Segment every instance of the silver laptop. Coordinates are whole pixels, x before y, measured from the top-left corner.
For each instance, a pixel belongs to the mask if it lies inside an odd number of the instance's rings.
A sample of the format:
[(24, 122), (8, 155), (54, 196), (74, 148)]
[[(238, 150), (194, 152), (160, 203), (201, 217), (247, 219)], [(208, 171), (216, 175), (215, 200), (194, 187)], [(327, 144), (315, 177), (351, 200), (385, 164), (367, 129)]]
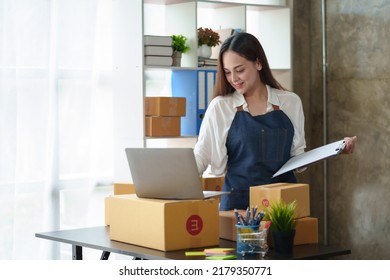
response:
[(127, 148), (125, 149), (135, 190), (137, 196), (143, 198), (170, 199), (202, 199), (226, 194), (229, 192), (211, 191), (203, 191), (200, 178), (197, 167), (194, 154), (192, 148)]

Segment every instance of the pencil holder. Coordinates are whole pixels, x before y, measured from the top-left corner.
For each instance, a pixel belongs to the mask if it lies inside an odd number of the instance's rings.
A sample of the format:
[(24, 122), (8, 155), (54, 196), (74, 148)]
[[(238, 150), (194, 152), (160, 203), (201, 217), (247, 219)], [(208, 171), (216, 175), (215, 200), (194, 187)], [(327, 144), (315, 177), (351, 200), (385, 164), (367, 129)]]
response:
[(268, 251), (267, 236), (267, 229), (259, 230), (259, 226), (257, 225), (254, 226), (236, 225), (237, 254), (241, 254), (243, 256), (246, 254), (260, 254), (263, 258)]

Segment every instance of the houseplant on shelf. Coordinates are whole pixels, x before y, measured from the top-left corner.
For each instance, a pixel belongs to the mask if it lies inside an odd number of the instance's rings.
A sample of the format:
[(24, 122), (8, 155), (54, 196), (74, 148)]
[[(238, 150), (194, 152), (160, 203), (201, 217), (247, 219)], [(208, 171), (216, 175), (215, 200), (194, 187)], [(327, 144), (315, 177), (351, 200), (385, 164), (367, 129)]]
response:
[(295, 220), (295, 211), (297, 206), (297, 202), (295, 201), (288, 203), (286, 203), (282, 200), (271, 203), (265, 212), (265, 219), (271, 221), (270, 228), (274, 244), (275, 251), (276, 255), (282, 256), (291, 255), (294, 242), (296, 221)]
[(197, 31), (198, 39), (198, 56), (200, 57), (209, 58), (211, 55), (211, 47), (215, 47), (221, 43), (219, 34), (211, 29), (209, 28), (204, 28), (200, 27)]
[(172, 53), (173, 62), (172, 66), (181, 66), (181, 59), (182, 53), (184, 53), (188, 52), (190, 48), (187, 44), (187, 40), (189, 39), (183, 35), (172, 35), (171, 38), (172, 38), (172, 42), (173, 54)]

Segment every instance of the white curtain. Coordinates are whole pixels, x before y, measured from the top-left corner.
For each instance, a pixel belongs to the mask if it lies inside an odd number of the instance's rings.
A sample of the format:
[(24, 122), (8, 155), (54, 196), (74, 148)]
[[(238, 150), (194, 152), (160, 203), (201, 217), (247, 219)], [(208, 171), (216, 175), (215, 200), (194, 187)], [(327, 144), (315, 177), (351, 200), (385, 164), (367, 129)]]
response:
[(99, 187), (113, 178), (112, 102), (111, 21), (111, 0), (0, 0), (0, 214), (0, 259), (52, 259), (70, 258), (69, 249), (35, 237), (34, 233), (104, 223), (103, 199), (94, 199), (96, 193), (104, 194)]

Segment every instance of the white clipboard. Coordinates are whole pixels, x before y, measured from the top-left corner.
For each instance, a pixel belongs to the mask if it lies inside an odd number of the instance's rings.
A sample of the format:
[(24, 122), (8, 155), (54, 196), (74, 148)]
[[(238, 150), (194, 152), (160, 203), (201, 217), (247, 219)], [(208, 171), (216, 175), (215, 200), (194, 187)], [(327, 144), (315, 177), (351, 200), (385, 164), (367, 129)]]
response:
[(301, 167), (307, 166), (316, 162), (338, 155), (342, 152), (345, 147), (345, 140), (340, 140), (317, 148), (316, 148), (293, 157), (290, 159), (274, 174), (272, 178)]

